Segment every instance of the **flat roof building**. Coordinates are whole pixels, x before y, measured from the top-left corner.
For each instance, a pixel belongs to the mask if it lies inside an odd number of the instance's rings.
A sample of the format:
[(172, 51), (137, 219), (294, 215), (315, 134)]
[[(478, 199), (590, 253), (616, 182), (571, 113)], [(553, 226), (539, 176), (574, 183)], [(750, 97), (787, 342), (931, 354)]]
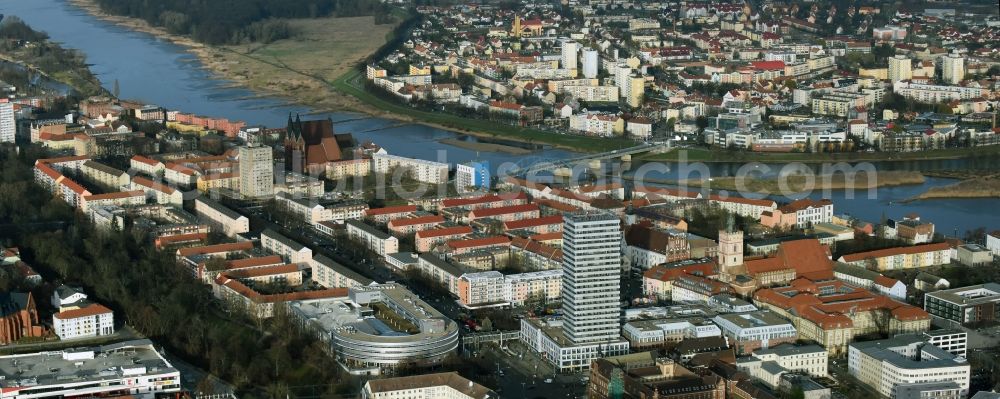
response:
[(137, 340), (106, 345), (100, 347), (0, 356), (0, 375), (8, 377), (0, 381), (0, 398), (15, 398), (84, 397), (114, 397), (133, 396), (141, 398), (150, 398), (156, 394), (180, 392), (181, 386), (180, 372), (155, 350), (150, 340)]
[(984, 284), (926, 293), (924, 308), (931, 315), (965, 324), (1000, 319), (1000, 284), (995, 283)]

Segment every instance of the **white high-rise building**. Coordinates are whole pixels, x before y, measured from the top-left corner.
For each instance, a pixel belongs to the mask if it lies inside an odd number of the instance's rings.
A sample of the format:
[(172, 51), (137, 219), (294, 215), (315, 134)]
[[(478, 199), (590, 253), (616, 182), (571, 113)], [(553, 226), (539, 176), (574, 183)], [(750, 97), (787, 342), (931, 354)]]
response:
[(623, 62), (620, 62), (615, 70), (615, 84), (618, 86), (620, 95), (626, 95), (629, 91), (629, 78), (631, 75), (632, 69), (627, 65)]
[(960, 54), (952, 53), (941, 58), (942, 66), (942, 80), (951, 84), (958, 84), (963, 80), (965, 75), (964, 59)]
[(582, 52), (582, 73), (585, 78), (592, 79), (597, 77), (599, 64), (599, 54), (597, 50), (590, 48), (585, 48)]
[(911, 60), (907, 57), (901, 55), (897, 55), (888, 59), (888, 79), (893, 83), (903, 80), (908, 80), (912, 78)]
[(620, 340), (621, 317), (620, 298), (621, 252), (622, 237), (619, 220), (615, 215), (606, 213), (580, 213), (564, 215), (563, 276), (562, 287), (563, 333), (573, 344), (584, 344)]
[(561, 65), (563, 69), (575, 70), (578, 66), (578, 59), (579, 45), (576, 41), (566, 40), (561, 43)]
[(13, 104), (9, 103), (0, 103), (0, 143), (15, 143), (16, 127), (16, 123), (14, 113)]
[(240, 194), (245, 198), (264, 198), (273, 196), (274, 192), (274, 167), (272, 149), (266, 146), (259, 147), (251, 146), (239, 147)]

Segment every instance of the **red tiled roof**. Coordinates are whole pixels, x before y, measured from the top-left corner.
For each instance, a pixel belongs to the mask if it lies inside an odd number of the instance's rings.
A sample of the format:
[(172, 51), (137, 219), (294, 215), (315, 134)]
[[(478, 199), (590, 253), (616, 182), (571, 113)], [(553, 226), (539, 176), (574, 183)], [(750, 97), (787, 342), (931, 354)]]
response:
[(551, 232), (549, 233), (536, 234), (529, 237), (531, 239), (537, 241), (545, 241), (560, 240), (564, 237), (562, 232)]
[(131, 158), (132, 162), (133, 161), (144, 163), (148, 165), (154, 166), (160, 163), (160, 162), (150, 158), (140, 155), (136, 155)]
[(518, 191), (519, 192), (506, 193), (495, 195), (489, 195), (467, 198), (450, 198), (442, 201), (441, 206), (444, 208), (456, 207), (505, 201), (522, 199), (526, 201), (527, 197), (525, 193)]
[(913, 254), (930, 252), (946, 250), (950, 248), (948, 243), (938, 243), (924, 244), (913, 246), (888, 248), (877, 250), (844, 255), (842, 257), (843, 261), (849, 263), (871, 258), (877, 258), (908, 254)]
[(517, 205), (502, 207), (477, 209), (470, 212), (470, 218), (481, 218), (507, 214), (539, 211), (539, 207), (535, 204), (520, 204), (522, 205)]
[(752, 66), (756, 69), (763, 70), (781, 70), (783, 71), (785, 67), (785, 62), (778, 60), (776, 61), (755, 61), (751, 62)]
[(463, 225), (464, 226), (458, 226), (439, 228), (429, 229), (416, 232), (416, 238), (428, 238), (464, 234), (471, 234), (473, 231), (472, 227)]
[(60, 157), (54, 158), (40, 159), (36, 161), (38, 163), (51, 164), (68, 162), (89, 160), (93, 158), (86, 156), (68, 156), (66, 157)]
[(445, 220), (443, 216), (437, 215), (426, 215), (422, 216), (403, 218), (399, 218), (389, 221), (388, 225), (391, 227), (399, 227), (435, 223), (443, 223)]
[(172, 194), (177, 191), (173, 188), (168, 186), (151, 180), (140, 176), (136, 176), (132, 178), (132, 182), (149, 188), (158, 191), (168, 194)]
[(131, 191), (115, 192), (110, 193), (89, 195), (84, 197), (84, 200), (89, 201), (93, 201), (111, 199), (118, 199), (134, 197), (144, 197), (145, 193), (141, 190), (135, 190)]
[(72, 180), (68, 178), (63, 178), (60, 183), (61, 184), (67, 187), (75, 193), (79, 195), (83, 195), (84, 193), (88, 193), (89, 191), (79, 184)]
[(63, 176), (57, 171), (52, 168), (47, 164), (40, 163), (34, 167), (39, 170), (46, 175), (54, 180), (60, 178), (58, 177)]
[(259, 257), (231, 260), (227, 262), (227, 269), (238, 269), (261, 266), (280, 264), (282, 263), (282, 258), (277, 255), (268, 255), (270, 256)]
[(177, 256), (188, 256), (202, 254), (207, 254), (238, 251), (245, 250), (251, 250), (254, 246), (252, 242), (248, 241), (242, 241), (240, 242), (219, 244), (197, 247), (177, 249)]
[(504, 222), (504, 230), (513, 230), (532, 227), (557, 224), (563, 224), (563, 217), (560, 215), (552, 215), (550, 216), (544, 216), (536, 218), (523, 219)]
[(448, 241), (446, 244), (449, 248), (455, 249), (479, 247), (494, 246), (510, 245), (511, 241), (507, 236), (492, 236), (489, 237), (469, 239)]
[(371, 216), (391, 214), (411, 212), (417, 211), (417, 207), (414, 205), (403, 205), (399, 206), (395, 206), (379, 208), (369, 209), (365, 211), (365, 216)]
[(91, 304), (85, 307), (61, 312), (54, 315), (54, 317), (64, 320), (93, 316), (101, 314), (111, 313), (112, 311), (103, 305), (97, 304)]

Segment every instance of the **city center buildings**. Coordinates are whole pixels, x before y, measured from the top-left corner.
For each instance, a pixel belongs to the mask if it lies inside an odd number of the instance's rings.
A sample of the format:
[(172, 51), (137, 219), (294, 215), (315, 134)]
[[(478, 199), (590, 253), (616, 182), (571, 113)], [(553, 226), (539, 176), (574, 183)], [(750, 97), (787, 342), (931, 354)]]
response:
[(621, 338), (621, 323), (620, 286), (622, 237), (619, 219), (612, 214), (592, 212), (569, 214), (564, 216), (562, 301), (563, 317), (559, 320), (522, 319), (521, 334), (525, 343), (539, 352), (560, 371), (575, 371), (589, 368), (593, 360), (600, 357), (613, 356), (628, 353), (629, 343)]

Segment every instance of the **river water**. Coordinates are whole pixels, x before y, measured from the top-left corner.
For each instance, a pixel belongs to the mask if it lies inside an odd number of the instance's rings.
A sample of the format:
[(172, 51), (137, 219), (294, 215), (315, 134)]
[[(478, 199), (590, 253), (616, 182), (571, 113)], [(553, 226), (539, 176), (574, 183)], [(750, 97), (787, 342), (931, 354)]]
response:
[[(224, 117), (274, 127), (284, 126), (290, 113), (310, 114), (309, 108), (290, 105), (283, 99), (258, 97), (248, 90), (233, 87), (226, 81), (215, 78), (200, 67), (198, 60), (181, 47), (154, 37), (102, 22), (61, 0), (0, 0), (0, 13), (18, 16), (35, 28), (47, 32), (52, 39), (86, 54), (94, 72), (108, 88), (118, 81), (122, 98), (136, 99), (185, 112)], [(457, 163), (475, 159), (489, 161), (494, 167), (504, 162), (564, 159), (580, 154), (559, 149), (543, 148), (525, 156), (515, 156), (498, 152), (479, 152), (440, 143), (441, 139), (456, 137), (471, 141), (476, 138), (417, 124), (401, 124), (395, 121), (349, 113), (334, 113), (327, 115), (310, 115), (309, 118), (330, 117), (335, 121), (337, 132), (351, 132), (360, 140), (373, 140), (392, 153), (404, 156)], [(916, 213), (936, 223), (940, 232), (951, 234), (957, 229), (960, 233), (977, 227), (1000, 228), (1000, 199), (951, 199), (898, 202), (920, 193), (928, 187), (950, 184), (948, 179), (928, 179), (924, 185), (884, 188), (876, 190), (876, 199), (848, 199), (844, 191), (835, 191), (830, 194), (837, 213), (848, 213), (868, 221), (878, 222), (882, 216), (897, 218), (909, 213)], [(969, 167), (1000, 169), (1000, 160), (995, 159), (892, 162), (874, 163), (879, 170), (951, 169)], [(741, 163), (709, 164), (713, 176), (732, 176), (741, 167)], [(676, 178), (677, 165), (670, 165), (670, 171), (650, 177)], [(768, 165), (776, 172), (784, 165)]]

